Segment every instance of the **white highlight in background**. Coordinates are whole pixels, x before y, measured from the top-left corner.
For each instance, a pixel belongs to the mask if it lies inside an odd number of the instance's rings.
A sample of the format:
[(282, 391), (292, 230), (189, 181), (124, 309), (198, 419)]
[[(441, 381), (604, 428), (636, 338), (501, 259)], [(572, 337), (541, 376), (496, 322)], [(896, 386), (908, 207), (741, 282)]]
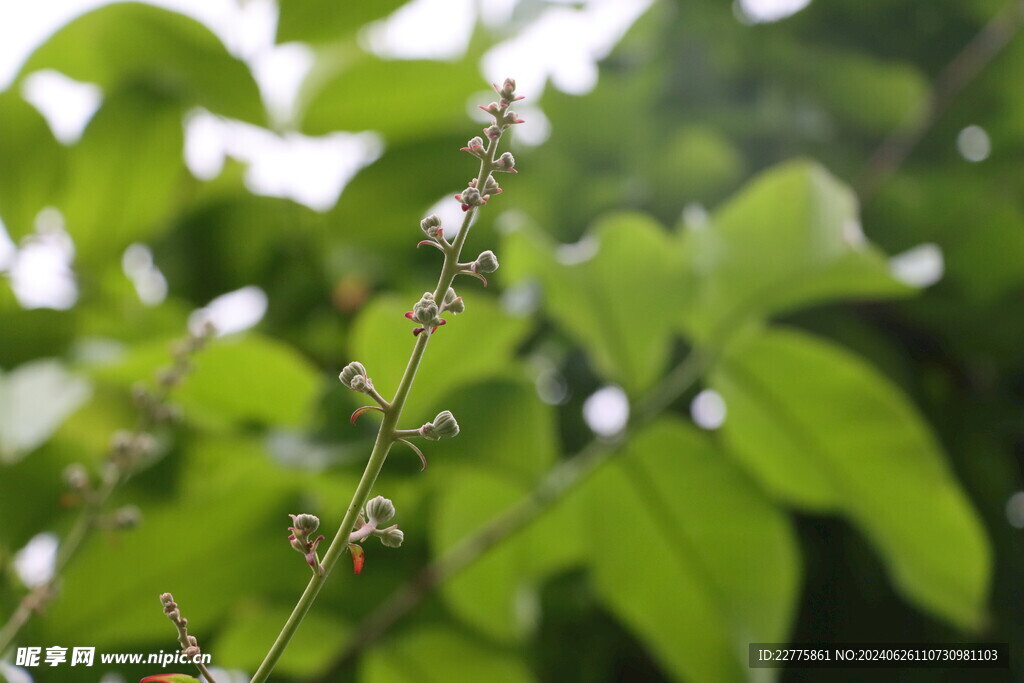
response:
[(778, 21), (788, 17), (810, 5), (810, 0), (738, 0), (738, 9), (744, 18), (753, 23), (766, 23)]
[(69, 145), (77, 141), (102, 102), (102, 92), (98, 85), (76, 81), (57, 71), (48, 69), (31, 73), (23, 83), (22, 96), (39, 111), (47, 121), (56, 139), (62, 143)]
[(64, 229), (63, 216), (55, 208), (47, 208), (40, 212), (36, 219), (36, 232), (23, 241), (10, 268), (11, 286), (20, 304), (25, 309), (48, 308), (60, 310), (70, 309), (76, 302), (78, 291), (71, 265), (74, 254), (73, 242)]
[(927, 287), (941, 280), (944, 273), (944, 258), (940, 247), (933, 243), (925, 243), (890, 258), (889, 263), (890, 271), (893, 277), (907, 285), (915, 287)]
[(192, 313), (188, 322), (189, 329), (195, 334), (199, 333), (206, 322), (212, 323), (219, 337), (246, 330), (258, 324), (265, 314), (268, 306), (267, 294), (258, 286), (248, 286), (220, 296), (211, 301), (206, 307), (197, 310)]
[(612, 437), (623, 431), (627, 424), (630, 411), (628, 399), (624, 391), (618, 386), (609, 385), (598, 390), (586, 399), (583, 406), (583, 417), (589, 428), (597, 435), (603, 437)]
[(12, 563), (18, 577), (26, 587), (33, 588), (43, 585), (50, 581), (54, 575), (58, 545), (58, 538), (54, 533), (44, 532), (36, 535), (20, 550), (15, 555)]
[(706, 389), (697, 394), (691, 403), (690, 410), (693, 421), (700, 427), (707, 430), (715, 430), (722, 426), (726, 418), (727, 408), (723, 397), (717, 391)]
[(957, 136), (957, 149), (966, 161), (975, 163), (985, 160), (991, 154), (991, 141), (989, 136), (983, 128), (977, 125), (971, 125), (962, 129)]

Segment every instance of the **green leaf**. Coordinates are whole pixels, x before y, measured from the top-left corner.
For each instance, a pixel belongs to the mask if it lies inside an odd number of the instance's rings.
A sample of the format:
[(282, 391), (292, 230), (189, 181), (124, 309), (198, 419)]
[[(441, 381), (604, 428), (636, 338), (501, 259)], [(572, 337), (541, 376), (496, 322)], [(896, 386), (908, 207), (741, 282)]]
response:
[(503, 246), (503, 259), (509, 263), (510, 278), (515, 281), (538, 279), (544, 287), (544, 305), (549, 314), (586, 349), (591, 360), (602, 376), (621, 385), (634, 395), (651, 386), (657, 380), (667, 363), (673, 326), (672, 314), (681, 304), (685, 280), (679, 248), (669, 234), (650, 218), (637, 214), (617, 214), (600, 221), (578, 249), (596, 248), (596, 255), (580, 263), (566, 265), (556, 260), (553, 245), (538, 231), (524, 227), (507, 237)]
[[(487, 87), (480, 79), (476, 64), (471, 59), (454, 62), (385, 60), (366, 55), (359, 55), (338, 74), (326, 82), (311, 98), (302, 118), (302, 131), (313, 136), (338, 131), (356, 131), (373, 130), (382, 133), (389, 143), (437, 134), (447, 130), (465, 130), (465, 102), (468, 94)], [(458, 144), (453, 144), (452, 153), (457, 153)], [(465, 142), (457, 137), (455, 142)]]
[[(577, 508), (560, 505), (545, 512), (541, 520), (525, 527), (442, 584), (441, 593), (452, 610), (475, 629), (499, 641), (516, 641), (527, 637), (537, 625), (532, 614), (523, 612), (522, 605), (529, 602), (543, 579), (558, 570), (580, 561), (583, 553), (582, 539), (578, 535)], [(488, 522), (527, 497), (531, 488), (497, 472), (453, 468), (453, 472), (444, 478), (443, 496), (439, 496), (431, 526), (431, 543), (435, 557), (440, 556), (480, 530)]]
[(913, 291), (892, 278), (883, 255), (869, 244), (860, 243), (856, 201), (853, 192), (816, 163), (796, 160), (764, 172), (714, 214), (710, 225), (687, 231), (682, 238), (689, 269), (693, 271), (694, 304), (683, 308), (683, 323), (688, 332), (699, 338), (730, 332), (747, 320), (764, 318), (780, 312), (837, 299), (896, 296)]
[(788, 520), (705, 436), (678, 422), (663, 420), (637, 435), (613, 463), (600, 469), (578, 494), (590, 527), (590, 566), (595, 589), (609, 609), (644, 642), (665, 668), (683, 680), (747, 681), (746, 645), (750, 642), (786, 642), (798, 597), (800, 566), (798, 547)]
[[(278, 426), (300, 426), (304, 423), (322, 387), (322, 378), (318, 370), (292, 348), (278, 341), (252, 333), (243, 336), (215, 341), (193, 358), (194, 369), (173, 393), (171, 402), (181, 406), (187, 417), (201, 424), (215, 425), (225, 422), (255, 421)], [(94, 374), (100, 379), (128, 385), (152, 376), (159, 369), (170, 365), (169, 343), (159, 343), (140, 346), (119, 363), (94, 369)]]
[(0, 118), (4, 123), (0, 128), (0, 158), (6, 160), (0, 173), (0, 215), (8, 232), (15, 241), (33, 231), (35, 217), (41, 209), (51, 204), (60, 179), (65, 151), (56, 141), (43, 117), (17, 93), (15, 88), (0, 94)]
[(525, 379), (510, 379), (500, 378), (460, 388), (444, 396), (443, 405), (454, 414), (461, 428), (458, 438), (444, 442), (438, 458), (431, 458), (431, 446), (425, 445), (433, 472), (435, 467), (478, 467), (514, 479), (521, 483), (531, 483), (548, 470), (556, 459), (559, 447), (553, 409), (538, 399), (533, 383)]
[(940, 448), (924, 421), (899, 389), (862, 360), (826, 342), (795, 331), (772, 329), (747, 336), (730, 348), (710, 376), (710, 384), (723, 395), (729, 411), (722, 433), (729, 450), (773, 493), (801, 507), (842, 513), (867, 536), (884, 560), (895, 586), (913, 603), (961, 627), (973, 628), (981, 625), (992, 565), (987, 540), (976, 514), (948, 468)]
[(405, 4), (406, 0), (358, 0), (351, 2), (339, 3), (335, 0), (281, 0), (280, 4), (277, 33), (277, 43), (300, 41), (311, 43), (334, 42), (350, 37), (368, 22), (384, 17)]
[[(403, 416), (410, 428), (418, 426), (446, 407), (437, 403), (443, 394), (469, 382), (478, 382), (504, 373), (515, 348), (528, 329), (528, 320), (509, 317), (491, 299), (471, 293), (465, 294), (461, 287), (458, 291), (466, 302), (467, 314), (455, 316), (432, 337), (421, 364)], [(389, 399), (397, 388), (415, 341), (411, 331), (416, 326), (404, 317), (405, 312), (411, 310), (416, 298), (410, 297), (404, 301), (393, 296), (375, 298), (361, 313), (354, 326), (351, 344), (353, 359), (364, 364), (378, 391)], [(464, 278), (463, 287), (471, 288), (479, 284), (469, 278)]]
[(21, 72), (23, 76), (40, 69), (53, 68), (79, 81), (97, 83), (107, 93), (114, 92), (129, 84), (145, 83), (151, 89), (180, 102), (204, 107), (219, 114), (256, 123), (264, 123), (265, 115), (257, 86), (247, 66), (229, 54), (218, 38), (199, 22), (178, 13), (135, 2), (126, 2), (104, 7), (86, 14), (61, 29), (31, 56)]
[[(258, 605), (246, 604), (232, 614), (232, 620), (220, 633), (208, 651), (214, 653), (218, 667), (256, 671), (291, 613), (291, 607), (268, 608)], [(339, 652), (351, 634), (351, 628), (333, 616), (314, 610), (303, 619), (292, 645), (286, 649), (274, 670), (275, 676), (307, 679), (322, 676), (334, 662)]]
[(11, 372), (0, 371), (0, 464), (8, 464), (18, 461), (26, 454), (44, 443), (68, 416), (80, 407), (91, 395), (91, 387), (85, 380), (70, 373), (56, 360), (39, 360), (23, 364)]
[(57, 203), (64, 215), (68, 231), (74, 240), (79, 259), (86, 263), (118, 259), (126, 246), (133, 242), (147, 240), (168, 226), (168, 220), (176, 205), (182, 185), (188, 178), (183, 159), (183, 132), (180, 107), (176, 102), (137, 89), (114, 93), (107, 98), (86, 129), (80, 142), (69, 151), (68, 183), (65, 194)]
[(438, 625), (417, 628), (390, 639), (369, 652), (362, 660), (359, 680), (365, 683), (448, 683), (452, 681), (501, 681), (505, 683), (529, 682), (535, 680), (523, 662), (512, 654), (485, 644), (451, 628)]

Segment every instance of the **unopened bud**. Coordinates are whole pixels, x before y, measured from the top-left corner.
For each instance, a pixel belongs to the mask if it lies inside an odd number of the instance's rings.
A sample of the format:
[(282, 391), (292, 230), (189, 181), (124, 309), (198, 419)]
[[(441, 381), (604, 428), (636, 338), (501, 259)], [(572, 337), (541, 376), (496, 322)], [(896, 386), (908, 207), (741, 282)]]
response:
[(483, 139), (477, 136), (467, 142), (467, 146), (462, 149), (478, 157), (482, 156), (485, 150)]
[(512, 154), (508, 152), (504, 152), (495, 162), (495, 170), (505, 172), (514, 172), (515, 160)]
[(488, 138), (493, 139), (499, 138), (503, 130), (497, 125), (491, 125), (484, 129), (484, 133)]
[(304, 513), (296, 515), (289, 515), (293, 521), (293, 527), (289, 527), (296, 535), (303, 536), (308, 536), (313, 533), (318, 529), (320, 522), (319, 518), (314, 515)]
[(404, 540), (404, 534), (396, 525), (387, 529), (382, 530), (377, 534), (383, 545), (393, 548), (397, 548), (401, 546)]
[(436, 238), (440, 232), (441, 220), (437, 215), (430, 215), (422, 220), (420, 224), (421, 230), (430, 238)]
[(501, 126), (506, 127), (511, 126), (509, 125), (524, 123), (524, 120), (520, 119), (516, 113), (511, 110), (506, 111), (501, 120)]
[(499, 265), (495, 254), (492, 251), (488, 250), (481, 253), (473, 263), (473, 268), (474, 272), (487, 273), (493, 273), (498, 269)]
[(459, 297), (453, 288), (449, 287), (449, 288), (444, 298), (444, 309), (456, 315), (463, 313), (465, 310), (465, 305), (461, 297)]
[(139, 508), (133, 505), (129, 505), (118, 509), (113, 514), (110, 519), (111, 527), (118, 529), (129, 529), (137, 527), (141, 522), (142, 518), (142, 514)]
[(450, 438), (458, 435), (459, 431), (459, 427), (457, 422), (451, 412), (446, 410), (438, 414), (433, 421), (425, 424), (420, 428), (420, 432), (423, 437), (434, 441), (444, 438)]
[(366, 513), (369, 523), (375, 527), (379, 527), (392, 519), (395, 515), (396, 511), (392, 501), (382, 496), (377, 496), (366, 503)]
[[(363, 391), (365, 387), (366, 377), (366, 369), (362, 364), (357, 361), (353, 361), (346, 365), (339, 375), (339, 379), (343, 385), (355, 391)], [(358, 378), (361, 378), (361, 386), (364, 388), (356, 388), (353, 384)]]
[(435, 325), (438, 313), (438, 307), (436, 303), (433, 299), (433, 295), (428, 293), (429, 297), (426, 293), (414, 306), (412, 319), (426, 326), (430, 326)]
[(63, 470), (63, 478), (69, 488), (75, 491), (83, 491), (88, 489), (90, 485), (90, 479), (87, 469), (81, 463), (71, 463)]

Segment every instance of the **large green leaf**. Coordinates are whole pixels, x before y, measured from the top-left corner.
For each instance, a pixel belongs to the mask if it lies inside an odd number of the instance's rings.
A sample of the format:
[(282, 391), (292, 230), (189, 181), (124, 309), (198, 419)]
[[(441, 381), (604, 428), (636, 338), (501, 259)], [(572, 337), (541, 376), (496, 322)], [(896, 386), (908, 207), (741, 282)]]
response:
[(804, 306), (836, 299), (895, 296), (913, 291), (892, 278), (886, 261), (878, 250), (861, 240), (854, 193), (818, 164), (796, 160), (765, 172), (716, 212), (709, 225), (685, 232), (684, 247), (689, 265), (694, 274), (695, 304), (682, 310), (686, 331), (698, 337), (724, 333), (746, 321)]
[(465, 101), (468, 94), (487, 86), (480, 78), (475, 64), (470, 60), (454, 62), (384, 60), (364, 54), (356, 56), (312, 95), (302, 118), (302, 131), (312, 135), (325, 134), (340, 130), (351, 131), (375, 130), (381, 133), (390, 142), (437, 134), (445, 130), (465, 130)]
[[(583, 540), (579, 535), (578, 506), (560, 505), (545, 512), (541, 519), (506, 539), (442, 585), (442, 595), (456, 614), (479, 631), (501, 641), (521, 640), (533, 631), (537, 614), (523, 608), (535, 600), (538, 583), (555, 571), (581, 561), (583, 554)], [(477, 532), (494, 518), (527, 497), (530, 488), (498, 472), (487, 472), (462, 468), (447, 476), (431, 524), (431, 542), (435, 555), (441, 555)]]
[(914, 603), (964, 628), (982, 624), (991, 566), (987, 540), (976, 515), (945, 463), (941, 449), (914, 407), (893, 384), (860, 359), (828, 343), (795, 331), (775, 329), (748, 335), (729, 348), (710, 376), (711, 385), (723, 395), (729, 412), (722, 434), (731, 452), (775, 494), (801, 507), (842, 513), (866, 535), (882, 556), (898, 589)]
[[(183, 408), (187, 417), (201, 424), (214, 425), (226, 422), (256, 421), (272, 425), (297, 426), (303, 424), (322, 385), (321, 376), (313, 366), (290, 347), (274, 340), (251, 333), (243, 336), (216, 341), (194, 357), (194, 370), (173, 394), (171, 400)], [(131, 384), (171, 364), (168, 343), (142, 345), (115, 365), (98, 367), (93, 372), (99, 378), (123, 384)]]
[(609, 609), (644, 642), (666, 669), (682, 679), (698, 681), (747, 681), (746, 646), (749, 642), (783, 642), (787, 639), (798, 596), (800, 561), (795, 539), (787, 518), (705, 436), (678, 422), (663, 420), (635, 437), (616, 462), (599, 470), (579, 493), (590, 528), (590, 565), (595, 589)]
[(86, 129), (81, 140), (69, 153), (68, 181), (64, 196), (56, 203), (64, 215), (69, 233), (74, 239), (79, 260), (87, 262), (119, 259), (124, 248), (132, 242), (147, 240), (166, 227), (183, 185), (188, 179), (182, 155), (183, 135), (180, 107), (176, 102), (146, 91), (133, 89), (116, 93), (108, 97)]
[(39, 360), (23, 364), (7, 374), (0, 369), (0, 464), (8, 464), (17, 460), (46, 441), (65, 419), (89, 397), (91, 390), (88, 382), (68, 372), (60, 362), (53, 360)]
[(393, 638), (370, 651), (362, 661), (360, 680), (364, 683), (449, 683), (453, 681), (500, 681), (504, 683), (528, 682), (534, 679), (522, 661), (515, 655), (474, 639), (468, 635), (447, 627), (437, 625), (422, 627)]
[(0, 167), (0, 215), (8, 232), (15, 240), (32, 232), (35, 216), (44, 207), (50, 205), (61, 175), (64, 151), (55, 139), (42, 116), (12, 89), (0, 94), (0, 120), (4, 121), (0, 129), (0, 158), (5, 160)]
[[(447, 408), (437, 403), (443, 394), (469, 382), (478, 382), (507, 372), (509, 357), (527, 330), (528, 321), (507, 316), (492, 300), (482, 296), (463, 293), (463, 289), (477, 286), (477, 282), (465, 277), (458, 291), (466, 303), (467, 313), (457, 316), (446, 316), (451, 319), (432, 336), (417, 375), (403, 418), (410, 428), (420, 426), (417, 420), (433, 418), (437, 411)], [(387, 398), (391, 398), (397, 388), (415, 342), (412, 332), (415, 326), (403, 316), (411, 309), (417, 298), (402, 300), (392, 296), (377, 297), (361, 314), (354, 327), (351, 345), (353, 357), (364, 364), (377, 389)]]
[(261, 124), (266, 118), (258, 89), (250, 72), (243, 62), (231, 56), (217, 37), (199, 22), (180, 14), (140, 3), (126, 2), (104, 7), (84, 15), (61, 29), (32, 55), (22, 70), (22, 75), (46, 68), (55, 69), (77, 80), (99, 84), (106, 92), (113, 92), (129, 84), (145, 83), (152, 89), (180, 102), (202, 106), (222, 115)]
[(503, 257), (508, 263), (509, 278), (518, 281), (539, 280), (544, 287), (544, 307), (587, 351), (596, 368), (605, 378), (618, 383), (632, 393), (638, 393), (655, 382), (668, 361), (673, 323), (673, 312), (678, 309), (686, 295), (686, 276), (677, 242), (651, 219), (638, 214), (617, 214), (600, 221), (578, 249), (597, 249), (592, 258), (567, 265), (556, 258), (550, 241), (538, 231), (525, 226), (508, 236), (504, 242)]
[(405, 4), (406, 0), (356, 0), (349, 2), (339, 3), (335, 0), (281, 0), (280, 4), (277, 32), (277, 41), (281, 43), (296, 41), (315, 43), (323, 42), (327, 43), (339, 41), (352, 36), (366, 23), (386, 16), (399, 7)]

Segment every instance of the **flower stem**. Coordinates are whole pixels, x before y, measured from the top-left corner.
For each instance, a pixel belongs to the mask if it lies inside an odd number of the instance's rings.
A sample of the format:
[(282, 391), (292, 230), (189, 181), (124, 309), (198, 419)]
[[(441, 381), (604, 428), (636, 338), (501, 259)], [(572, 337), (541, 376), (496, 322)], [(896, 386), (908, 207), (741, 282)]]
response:
[[(359, 513), (365, 504), (396, 438), (396, 427), (411, 390), (418, 369), (432, 333), (428, 326), (416, 339), (412, 352), (394, 397), (389, 404), (383, 405), (384, 415), (368, 462), (339, 528), (326, 552), (322, 562), (323, 572), (312, 577), (270, 650), (251, 680), (251, 683), (261, 683), (267, 680), (316, 598), (341, 555), (345, 552)], [(466, 211), (458, 234), (449, 248), (444, 249), (444, 261), (434, 296), (434, 301), (441, 301), (460, 269), (459, 258), (478, 208), (474, 206)], [(501, 136), (492, 139), (481, 159), (478, 187), (485, 188), (491, 173)]]

